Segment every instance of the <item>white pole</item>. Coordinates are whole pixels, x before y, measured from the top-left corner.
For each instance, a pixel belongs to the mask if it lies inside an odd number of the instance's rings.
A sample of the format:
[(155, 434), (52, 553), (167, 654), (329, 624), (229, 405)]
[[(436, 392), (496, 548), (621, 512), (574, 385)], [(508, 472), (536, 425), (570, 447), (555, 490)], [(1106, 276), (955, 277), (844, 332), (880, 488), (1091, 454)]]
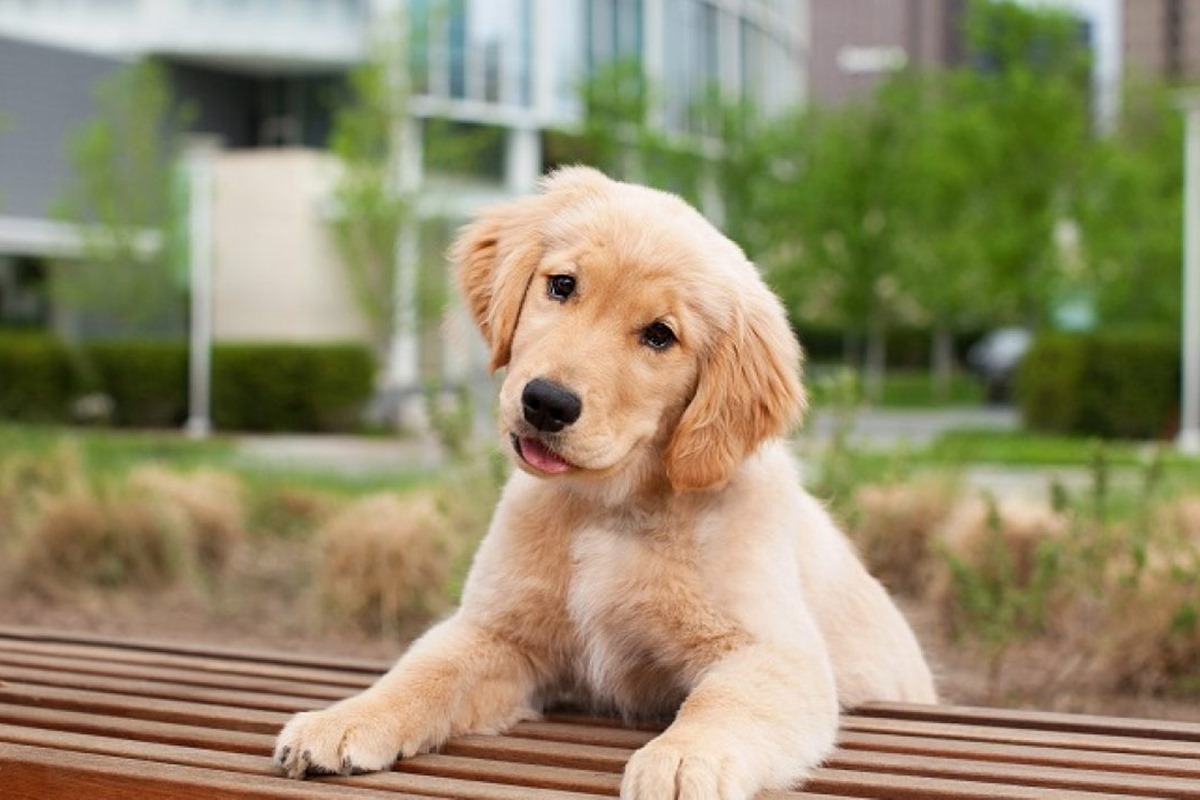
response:
[(1181, 97), (1180, 104), (1186, 119), (1185, 152), (1183, 290), (1181, 415), (1177, 446), (1180, 451), (1189, 454), (1200, 454), (1200, 93), (1191, 93)]
[(212, 180), (210, 148), (197, 145), (188, 155), (189, 201), (189, 271), (191, 292), (189, 352), (189, 415), (184, 429), (190, 438), (204, 439), (211, 433), (210, 394), (212, 327)]

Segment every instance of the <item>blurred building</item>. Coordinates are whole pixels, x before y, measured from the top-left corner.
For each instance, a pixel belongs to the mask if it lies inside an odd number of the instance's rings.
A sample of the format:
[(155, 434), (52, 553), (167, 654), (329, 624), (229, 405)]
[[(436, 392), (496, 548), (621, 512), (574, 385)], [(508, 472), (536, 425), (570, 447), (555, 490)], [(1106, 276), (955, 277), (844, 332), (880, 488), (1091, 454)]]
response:
[(961, 28), (967, 0), (810, 0), (811, 46), (808, 75), (812, 102), (832, 105), (867, 96), (887, 75), (906, 67), (932, 68), (953, 66), (963, 62), (964, 50)]
[(1122, 58), (1126, 75), (1166, 79), (1175, 82), (1200, 80), (1200, 0), (1121, 0)]
[[(48, 260), (78, 253), (77, 233), (53, 219), (52, 206), (70, 175), (64, 150), (69, 133), (92, 114), (91, 93), (96, 81), (132, 60), (154, 57), (167, 67), (174, 95), (199, 109), (190, 131), (214, 147), (215, 336), (229, 340), (316, 340), (360, 336), (365, 328), (350, 295), (327, 229), (335, 165), (326, 150), (335, 104), (348, 69), (365, 59), (380, 28), (401, 8), (421, 33), (413, 60), (415, 118), (406, 133), (410, 154), (403, 178), (421, 189), (423, 224), (411, 234), (437, 260), (456, 224), (482, 205), (531, 189), (547, 162), (547, 134), (580, 121), (579, 85), (589, 73), (617, 59), (636, 59), (657, 88), (652, 118), (666, 131), (683, 134), (694, 128), (693, 103), (715, 82), (727, 95), (753, 98), (768, 113), (804, 102), (808, 49), (808, 0), (125, 0), (0, 0), (0, 192), (0, 325), (8, 314), (49, 314), (23, 299)], [(443, 121), (438, 134), (487, 127), (497, 143), (476, 165), (445, 171), (423, 158), (422, 140), (433, 120)], [(421, 367), (460, 373), (472, 366), (453, 359), (436, 334), (421, 341), (408, 329), (390, 378), (396, 385), (417, 386)]]

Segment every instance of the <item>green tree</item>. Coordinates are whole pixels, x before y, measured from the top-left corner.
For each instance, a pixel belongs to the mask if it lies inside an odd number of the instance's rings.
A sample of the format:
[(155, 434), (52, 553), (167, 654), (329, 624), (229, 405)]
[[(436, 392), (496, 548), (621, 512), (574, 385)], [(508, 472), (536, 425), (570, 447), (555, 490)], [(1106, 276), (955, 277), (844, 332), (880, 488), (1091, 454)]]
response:
[(973, 65), (960, 72), (959, 104), (986, 114), (986, 136), (975, 137), (972, 155), (977, 166), (975, 191), (986, 205), (990, 229), (983, 241), (986, 263), (990, 268), (979, 284), (999, 313), (1036, 327), (1044, 323), (1061, 286), (1062, 272), (1053, 231), (1069, 215), (1092, 144), (1088, 118), (1089, 57), (1074, 17), (1056, 8), (1033, 8), (1008, 0), (975, 0), (968, 10), (967, 37)]
[(82, 235), (83, 263), (62, 263), (55, 271), (53, 289), (59, 303), (77, 312), (85, 328), (111, 335), (132, 336), (179, 335), (185, 328), (186, 269), (183, 254), (185, 234), (179, 199), (178, 161), (190, 108), (173, 104), (164, 68), (152, 61), (143, 61), (122, 69), (99, 83), (95, 92), (96, 115), (68, 137), (68, 157), (74, 171), (73, 182), (57, 204), (56, 214), (65, 221), (78, 225)]
[(988, 198), (978, 188), (977, 155), (992, 133), (986, 107), (962, 101), (963, 80), (950, 73), (904, 73), (887, 83), (880, 92), (879, 103), (893, 108), (893, 113), (911, 115), (898, 132), (900, 157), (897, 166), (897, 229), (894, 257), (897, 278), (915, 321), (932, 327), (932, 373), (936, 396), (946, 398), (954, 366), (953, 345), (956, 333), (988, 323), (993, 311), (988, 293), (979, 289), (986, 282), (989, 268), (985, 245), (991, 226)]
[(886, 355), (886, 331), (893, 318), (898, 289), (894, 274), (898, 229), (896, 216), (903, 137), (897, 134), (906, 120), (890, 106), (863, 102), (837, 110), (813, 109), (780, 122), (772, 140), (794, 151), (789, 155), (781, 152), (776, 165), (787, 165), (779, 185), (771, 189), (764, 206), (772, 221), (770, 233), (780, 251), (771, 261), (772, 281), (794, 315), (808, 319), (822, 317), (847, 331), (847, 359), (860, 341), (865, 343), (865, 392), (872, 401), (880, 395)]
[(1173, 332), (1179, 329), (1181, 309), (1179, 285), (1182, 254), (1182, 239), (1183, 123), (1166, 86), (1137, 84), (1126, 90), (1116, 130), (1094, 148), (1076, 210), (1087, 267), (1081, 277), (1094, 303), (1099, 321), (1106, 325), (1161, 326)]
[(402, 234), (414, 220), (414, 199), (410, 190), (401, 183), (401, 160), (406, 155), (404, 129), (410, 118), (410, 96), (407, 75), (406, 33), (399, 36), (383, 36), (377, 41), (371, 58), (351, 71), (348, 78), (348, 96), (335, 115), (330, 146), (341, 167), (334, 194), (337, 211), (333, 224), (334, 239), (357, 302), (367, 322), (372, 345), (381, 364), (387, 359), (396, 325), (398, 258)]
[(951, 371), (953, 333), (966, 327), (1010, 321), (1042, 322), (1062, 281), (1053, 231), (1071, 208), (1090, 143), (1087, 122), (1087, 60), (1072, 20), (1062, 13), (982, 0), (971, 5), (967, 31), (971, 64), (945, 73), (904, 72), (885, 82), (870, 100), (838, 110), (813, 109), (791, 121), (776, 141), (794, 150), (790, 158), (781, 150), (774, 161), (796, 165), (791, 185), (776, 193), (774, 238), (791, 241), (777, 283), (793, 309), (816, 308), (855, 339), (866, 339), (867, 397), (877, 397), (885, 360), (887, 328), (899, 320), (928, 324), (934, 329), (934, 376), (944, 392)]
[[(618, 59), (593, 69), (577, 88), (583, 109), (582, 119), (577, 127), (557, 133), (561, 152), (554, 157), (561, 162), (586, 163), (599, 169), (615, 179), (638, 182), (676, 193), (697, 204), (701, 201), (703, 181), (711, 174), (712, 160), (699, 136), (669, 132), (651, 117), (659, 93), (637, 59)], [(702, 113), (710, 99), (707, 95), (694, 101)]]

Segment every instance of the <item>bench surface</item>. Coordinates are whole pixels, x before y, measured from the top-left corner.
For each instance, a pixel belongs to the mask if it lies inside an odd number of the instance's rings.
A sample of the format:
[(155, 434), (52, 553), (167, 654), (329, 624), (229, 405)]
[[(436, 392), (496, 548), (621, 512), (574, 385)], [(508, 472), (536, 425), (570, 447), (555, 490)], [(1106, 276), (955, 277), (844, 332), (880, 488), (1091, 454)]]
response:
[[(504, 736), (467, 736), (448, 743), (440, 752), (398, 762), (391, 773), (292, 781), (278, 776), (269, 758), (276, 732), (293, 711), (323, 707), (366, 686), (389, 665), (382, 662), (212, 648), (0, 627), (0, 798), (377, 798), (478, 798), (482, 800), (546, 800), (617, 795), (622, 767), (633, 751), (653, 737), (654, 731), (628, 729), (608, 720), (560, 715), (521, 724)], [(845, 716), (838, 750), (800, 791), (773, 793), (771, 797), (930, 798), (1048, 798), (1155, 797), (1200, 799), (1200, 724), (945, 706), (875, 704)]]

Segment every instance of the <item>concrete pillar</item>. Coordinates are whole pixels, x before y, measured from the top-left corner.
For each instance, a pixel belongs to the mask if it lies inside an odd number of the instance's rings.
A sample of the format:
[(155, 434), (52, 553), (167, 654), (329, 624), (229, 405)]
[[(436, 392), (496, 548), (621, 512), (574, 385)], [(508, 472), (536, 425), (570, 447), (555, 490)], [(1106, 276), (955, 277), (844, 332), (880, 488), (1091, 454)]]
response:
[(211, 143), (197, 142), (190, 147), (185, 161), (189, 192), (188, 215), (190, 300), (188, 417), (185, 424), (186, 433), (193, 438), (205, 438), (211, 433), (211, 353), (213, 333), (213, 161), (217, 149)]
[(423, 179), (423, 146), (420, 120), (410, 117), (399, 123), (395, 134), (397, 181), (401, 190), (410, 200), (410, 208), (397, 239), (393, 337), (389, 360), (387, 388), (396, 398), (395, 423), (403, 429), (418, 430), (426, 427), (421, 380), (419, 372), (419, 312), (417, 295), (421, 263), (419, 189)]
[(1176, 443), (1180, 451), (1190, 454), (1200, 454), (1200, 93), (1193, 92), (1183, 95), (1180, 100), (1186, 123), (1185, 143), (1184, 232), (1182, 338), (1182, 380), (1180, 429)]

